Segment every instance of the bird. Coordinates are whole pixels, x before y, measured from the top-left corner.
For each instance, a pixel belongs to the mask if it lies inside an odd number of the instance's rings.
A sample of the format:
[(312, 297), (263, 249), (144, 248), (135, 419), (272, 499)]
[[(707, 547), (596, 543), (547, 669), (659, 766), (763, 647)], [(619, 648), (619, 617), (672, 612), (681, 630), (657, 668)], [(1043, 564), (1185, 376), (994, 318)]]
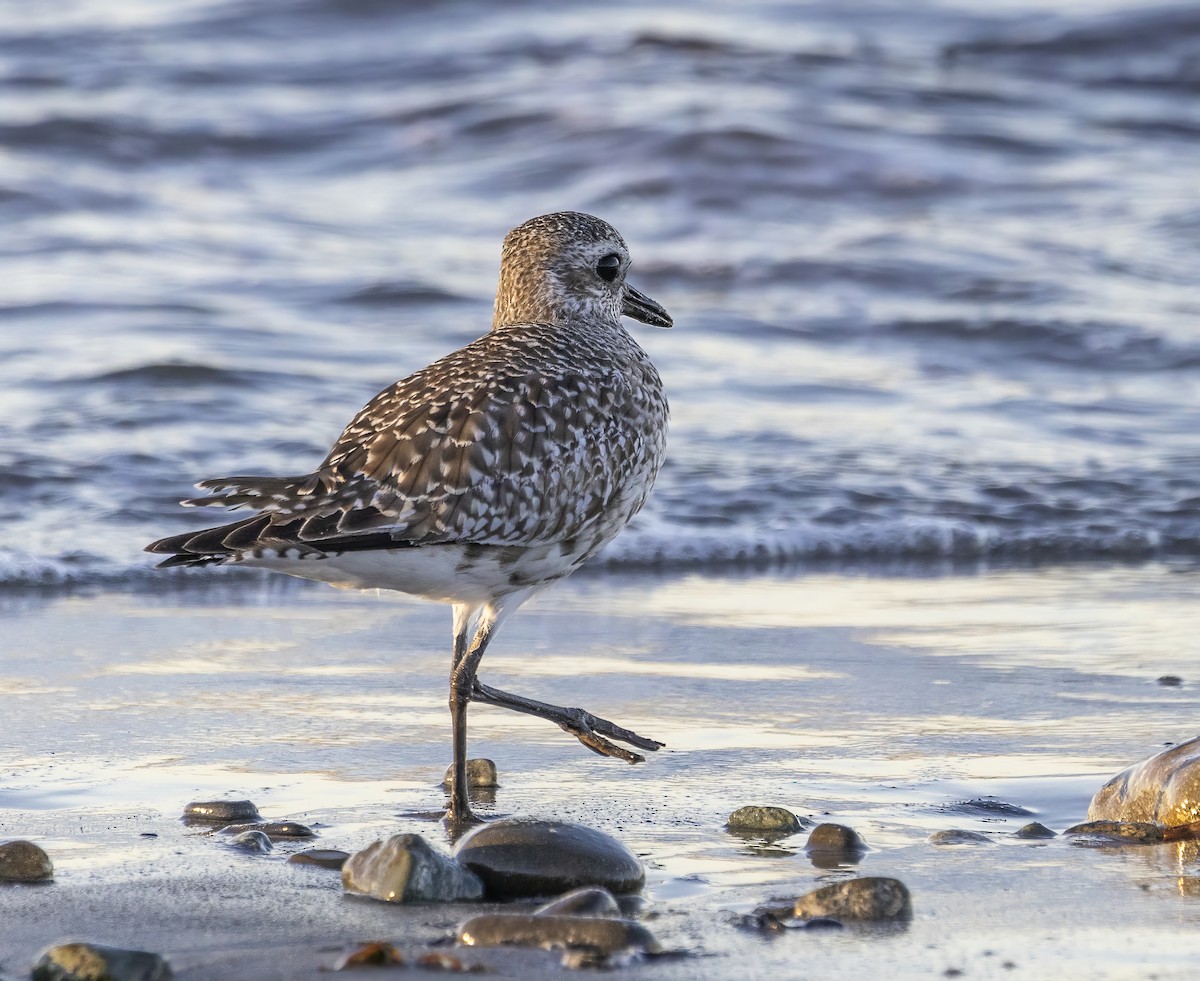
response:
[(467, 706), (474, 701), (548, 719), (600, 754), (638, 764), (646, 758), (613, 740), (650, 753), (665, 745), (579, 708), (559, 707), (487, 686), (476, 677), (481, 659), (501, 624), (533, 595), (574, 572), (618, 534), (644, 505), (664, 460), (669, 409), (659, 372), (622, 323), (623, 316), (660, 329), (674, 326), (665, 308), (626, 281), (631, 258), (625, 241), (610, 224), (586, 213), (560, 212), (531, 218), (505, 235), (490, 331), (380, 392), (350, 421), (319, 467), (300, 476), (236, 476), (202, 480), (194, 486), (209, 494), (180, 502), (186, 507), (252, 508), (254, 516), (156, 540), (145, 551), (168, 555), (159, 568), (225, 565), (260, 568), (343, 587), (390, 590), (452, 605), (450, 682), (453, 776), (444, 822), (458, 828), (478, 823), (467, 796)]

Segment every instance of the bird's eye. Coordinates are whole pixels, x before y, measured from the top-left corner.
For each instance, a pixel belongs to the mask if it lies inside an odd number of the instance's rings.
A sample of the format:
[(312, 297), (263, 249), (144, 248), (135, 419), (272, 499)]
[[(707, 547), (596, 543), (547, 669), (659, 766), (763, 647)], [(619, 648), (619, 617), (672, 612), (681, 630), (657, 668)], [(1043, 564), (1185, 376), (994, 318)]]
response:
[(599, 277), (607, 282), (614, 282), (620, 272), (621, 264), (621, 258), (616, 254), (608, 254), (601, 258), (598, 263), (596, 270)]

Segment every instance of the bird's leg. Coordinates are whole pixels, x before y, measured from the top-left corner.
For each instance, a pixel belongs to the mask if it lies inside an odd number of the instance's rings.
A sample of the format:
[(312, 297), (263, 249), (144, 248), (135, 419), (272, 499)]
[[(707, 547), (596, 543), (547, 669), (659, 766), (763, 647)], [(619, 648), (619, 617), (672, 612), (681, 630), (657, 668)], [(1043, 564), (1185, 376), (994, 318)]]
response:
[(470, 694), (470, 700), (509, 709), (543, 718), (553, 722), (575, 737), (586, 747), (601, 755), (622, 759), (632, 764), (644, 761), (644, 756), (614, 744), (610, 739), (616, 739), (647, 751), (655, 751), (663, 747), (664, 743), (644, 737), (579, 708), (564, 708), (509, 693), (483, 684), (475, 678)]
[(505, 612), (499, 604), (489, 604), (484, 607), (469, 645), (467, 639), (470, 634), (471, 621), (478, 608), (463, 604), (456, 604), (454, 608), (454, 639), (453, 662), (451, 671), (449, 704), (452, 718), (453, 774), (450, 803), (445, 818), (446, 825), (459, 829), (479, 822), (469, 804), (467, 788), (467, 739), (466, 735), (467, 707), (472, 698), (476, 672), (489, 641)]

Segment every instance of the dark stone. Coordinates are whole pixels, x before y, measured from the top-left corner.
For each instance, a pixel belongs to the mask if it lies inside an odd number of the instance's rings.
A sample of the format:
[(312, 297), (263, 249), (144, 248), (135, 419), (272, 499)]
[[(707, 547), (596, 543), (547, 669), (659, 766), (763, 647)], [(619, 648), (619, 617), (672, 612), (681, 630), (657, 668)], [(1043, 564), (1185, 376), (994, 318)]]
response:
[(182, 820), (188, 824), (202, 824), (223, 825), (235, 822), (261, 821), (261, 816), (253, 803), (248, 800), (221, 801), (192, 802), (186, 805)]
[(1166, 687), (1181, 687), (1183, 683), (1183, 679), (1179, 676), (1170, 674), (1161, 676), (1157, 680), (1157, 684)]
[(474, 917), (462, 924), (458, 932), (458, 943), (469, 946), (490, 946), (509, 945), (549, 949), (557, 947), (586, 948), (606, 957), (618, 952), (658, 953), (661, 948), (654, 936), (642, 925), (630, 920), (575, 916), (565, 916), (511, 913), (495, 913)]
[(560, 915), (606, 917), (620, 917), (622, 912), (617, 900), (608, 890), (597, 887), (586, 887), (569, 892), (536, 910), (535, 915)]
[(794, 900), (793, 916), (802, 920), (829, 918), (840, 920), (876, 921), (906, 919), (912, 916), (911, 898), (907, 888), (899, 880), (883, 877), (862, 877), (832, 884), (817, 889)]
[(849, 827), (832, 823), (823, 823), (814, 828), (810, 834), (805, 846), (806, 850), (854, 852), (865, 852), (868, 846), (858, 833)]
[(1195, 737), (1165, 750), (1123, 771), (1110, 780), (1094, 796), (1088, 810), (1088, 821), (1104, 820), (1123, 822), (1152, 822), (1168, 826), (1183, 825), (1200, 820), (1200, 737)]
[(1066, 829), (1063, 834), (1072, 837), (1091, 840), (1102, 843), (1154, 844), (1164, 841), (1164, 829), (1157, 824), (1146, 822), (1098, 820), (1076, 825)]
[(351, 857), (349, 852), (331, 849), (308, 849), (289, 856), (287, 864), (311, 865), (333, 870), (341, 870), (346, 862)]
[(452, 859), (436, 851), (418, 834), (401, 834), (384, 841), (378, 841), (348, 858), (342, 869), (344, 891), (388, 902), (402, 903), (421, 902), (448, 902), (480, 899), (484, 893), (482, 883), (473, 873)]
[(297, 822), (286, 821), (282, 822), (260, 822), (244, 824), (233, 824), (220, 828), (219, 834), (242, 834), (248, 832), (260, 832), (272, 840), (285, 839), (303, 839), (314, 838), (318, 835), (307, 826)]
[(483, 880), (489, 896), (496, 899), (553, 895), (584, 886), (601, 886), (617, 894), (636, 891), (644, 884), (645, 873), (641, 863), (625, 846), (611, 836), (585, 826), (563, 822), (514, 818), (494, 821), (475, 829), (460, 841), (454, 853), (456, 858)]
[(993, 843), (992, 838), (983, 833), (959, 829), (937, 831), (928, 837), (927, 842), (936, 845), (962, 845), (989, 844)]
[(46, 852), (34, 843), (23, 840), (14, 840), (0, 843), (0, 882), (39, 882), (53, 879), (53, 864)]
[(53, 947), (42, 954), (32, 972), (33, 981), (171, 981), (173, 974), (169, 965), (160, 955), (148, 952), (122, 949), (87, 943), (69, 943)]
[(982, 797), (954, 803), (944, 810), (967, 814), (976, 814), (999, 817), (1023, 817), (1032, 816), (1033, 812), (1021, 806), (1012, 804), (992, 797)]
[(1057, 836), (1055, 832), (1038, 822), (1032, 822), (1027, 824), (1014, 833), (1016, 837), (1027, 839), (1046, 839), (1053, 838)]
[(729, 815), (726, 827), (732, 832), (755, 832), (774, 835), (787, 835), (800, 831), (804, 823), (792, 812), (782, 807), (766, 806), (742, 806)]
[(231, 841), (230, 845), (248, 853), (265, 854), (271, 851), (273, 846), (269, 837), (261, 831), (247, 831), (240, 834)]
[[(497, 769), (495, 764), (492, 760), (484, 758), (467, 759), (467, 783), (469, 788), (494, 788), (499, 786)], [(456, 766), (452, 763), (446, 770), (442, 786), (448, 787), (452, 786)]]

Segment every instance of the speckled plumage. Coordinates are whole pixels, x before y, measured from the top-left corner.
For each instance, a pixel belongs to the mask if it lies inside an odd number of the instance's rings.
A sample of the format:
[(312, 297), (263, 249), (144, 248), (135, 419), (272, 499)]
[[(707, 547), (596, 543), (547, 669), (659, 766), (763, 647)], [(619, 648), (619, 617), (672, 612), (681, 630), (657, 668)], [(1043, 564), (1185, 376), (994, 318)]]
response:
[(505, 240), (491, 332), (382, 391), (356, 415), (316, 471), (297, 477), (231, 477), (203, 481), (199, 486), (213, 494), (183, 502), (188, 505), (255, 509), (250, 518), (156, 541), (147, 550), (170, 555), (161, 566), (241, 563), (348, 587), (391, 589), (454, 604), (454, 637), (450, 686), (455, 775), (447, 818), (457, 826), (473, 821), (466, 785), (466, 709), (473, 700), (552, 720), (596, 752), (637, 763), (643, 757), (611, 742), (612, 738), (649, 751), (663, 745), (578, 709), (561, 708), (491, 688), (476, 680), (477, 667), (498, 625), (535, 591), (571, 573), (619, 532), (644, 504), (663, 460), (668, 410), (658, 372), (621, 323), (622, 315), (669, 328), (667, 311), (624, 281), (630, 259), (624, 242), (610, 225), (586, 214), (562, 213), (536, 218), (512, 230)]

